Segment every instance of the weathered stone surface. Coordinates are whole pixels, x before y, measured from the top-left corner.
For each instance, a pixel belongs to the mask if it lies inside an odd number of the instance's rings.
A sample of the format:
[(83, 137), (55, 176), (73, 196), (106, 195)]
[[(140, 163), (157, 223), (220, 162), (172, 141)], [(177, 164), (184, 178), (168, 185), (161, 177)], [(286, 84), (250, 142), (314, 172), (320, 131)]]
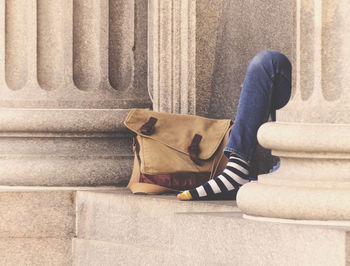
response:
[(149, 196), (133, 195), (128, 190), (122, 189), (120, 191), (108, 193), (92, 193), (80, 191), (77, 194), (77, 237), (91, 239), (109, 241), (117, 241), (118, 243), (139, 244), (147, 246), (151, 245), (154, 247), (164, 248), (173, 244), (174, 230), (175, 225), (173, 221), (175, 212), (202, 211), (233, 211), (237, 209), (232, 202), (181, 202), (176, 199), (175, 195), (167, 196)]
[(75, 225), (76, 213), (75, 196), (77, 190), (115, 190), (115, 187), (28, 187), (6, 186), (0, 186), (0, 238), (68, 238), (75, 235)]
[(39, 156), (33, 159), (34, 155), (27, 158), (22, 157), (16, 158), (6, 158), (0, 160), (1, 173), (4, 177), (0, 179), (2, 185), (13, 185), (26, 186), (24, 185), (37, 186), (43, 185), (52, 186), (93, 186), (116, 185), (125, 185), (128, 181), (131, 174), (133, 156), (117, 156), (107, 158), (96, 156), (92, 156), (92, 158), (85, 158), (81, 159), (70, 155), (63, 159), (59, 156), (48, 158), (48, 156)]
[(70, 2), (58, 1), (43, 1), (30, 0), (26, 1), (2, 1), (0, 8), (4, 19), (0, 24), (0, 41), (5, 44), (0, 49), (0, 62), (4, 67), (0, 72), (0, 106), (10, 108), (124, 108), (150, 106), (149, 98), (146, 85), (147, 79), (147, 24), (145, 20), (147, 13), (147, 0), (137, 1), (121, 0), (109, 2), (91, 1), (74, 1)]
[(1, 135), (15, 135), (15, 133), (25, 135), (25, 133), (29, 136), (35, 133), (51, 133), (52, 135), (62, 133), (73, 136), (85, 133), (98, 136), (98, 134), (105, 136), (109, 134), (115, 136), (119, 134), (128, 132), (123, 123), (130, 109), (41, 109), (37, 108), (27, 109), (23, 108), (19, 109), (1, 108), (0, 125)]
[(241, 214), (231, 201), (182, 202), (177, 200), (175, 196), (143, 196), (131, 195), (126, 189), (112, 192), (78, 192), (77, 203), (77, 239), (73, 239), (74, 255), (74, 265), (96, 265), (100, 262), (106, 265), (208, 265), (345, 265), (349, 256), (349, 227), (322, 226), (316, 225), (286, 224), (267, 222), (260, 222), (243, 219)]
[(33, 187), (27, 186), (23, 187), (15, 186), (0, 186), (0, 265), (72, 265), (72, 239), (76, 234), (76, 203), (75, 199), (77, 190), (102, 191), (108, 191), (118, 189), (114, 187)]
[[(216, 4), (222, 6), (216, 37), (216, 44), (214, 64), (211, 79), (210, 88), (211, 92), (210, 103), (206, 113), (199, 113), (216, 118), (234, 118), (238, 103), (242, 83), (244, 79), (246, 68), (250, 60), (259, 52), (266, 49), (273, 49), (278, 50), (286, 54), (292, 61), (293, 27), (293, 1), (284, 0), (282, 1), (268, 1), (218, 0)], [(203, 19), (207, 17), (214, 18), (218, 11), (211, 13), (211, 9), (201, 8), (202, 13), (196, 14)], [(210, 52), (210, 46), (206, 47), (205, 39), (198, 37), (200, 42), (198, 47), (202, 47), (200, 52), (206, 54)], [(199, 5), (201, 6), (207, 5), (211, 6), (210, 1), (205, 1)], [(206, 110), (202, 106), (198, 105), (199, 110)], [(210, 28), (212, 25), (205, 25), (205, 29)], [(197, 102), (201, 102), (200, 98)], [(204, 29), (203, 34), (206, 34)]]
[(182, 244), (176, 244), (176, 253), (185, 255), (188, 254), (192, 259), (196, 258), (196, 265), (282, 265), (290, 266), (301, 265), (305, 266), (310, 265), (345, 265), (347, 256), (345, 252), (349, 248), (346, 239), (348, 236), (347, 230), (332, 228), (311, 226), (283, 224), (263, 222), (255, 222), (242, 219), (240, 212), (232, 213), (190, 214), (176, 215), (174, 220), (177, 229), (174, 242)]
[(192, 0), (169, 1), (155, 0), (149, 1), (148, 42), (149, 51), (148, 86), (153, 97), (153, 109), (157, 111), (195, 114), (196, 64), (196, 1)]
[[(131, 245), (128, 243), (121, 243), (123, 244), (112, 242), (91, 240), (74, 238), (73, 241), (73, 265), (78, 266), (84, 266), (88, 265), (91, 266), (95, 265), (97, 266), (102, 265), (106, 266), (127, 265), (133, 265), (137, 266), (144, 265), (179, 265), (179, 261), (174, 259), (174, 252), (167, 250), (160, 250), (156, 249), (151, 246), (145, 246)], [(180, 264), (186, 265), (184, 256), (182, 257), (184, 263)]]
[(0, 238), (0, 264), (4, 266), (25, 265), (35, 266), (37, 265), (64, 266), (72, 265), (72, 242), (71, 238)]
[(297, 14), (300, 19), (296, 21), (296, 34), (295, 47), (297, 60), (294, 67), (297, 80), (296, 85), (295, 96), (286, 107), (281, 110), (278, 116), (280, 121), (289, 122), (312, 123), (337, 123), (341, 124), (345, 123), (349, 123), (349, 115), (343, 115), (349, 113), (349, 73), (348, 74), (350, 52), (349, 45), (349, 34), (348, 30), (350, 21), (348, 17), (349, 7), (346, 1), (324, 1), (322, 4), (317, 1), (301, 1)]
[[(219, 48), (221, 39), (220, 38), (220, 27), (222, 27), (223, 19), (222, 13), (224, 12), (223, 7), (224, 1), (220, 0), (204, 0), (196, 2), (196, 56), (195, 60), (196, 86), (196, 98), (197, 102), (196, 107), (196, 114), (206, 116), (213, 116), (218, 112), (223, 110), (209, 110), (212, 94), (214, 73), (215, 61), (215, 57), (218, 56), (217, 52)], [(233, 118), (233, 112), (232, 115), (228, 118)], [(227, 108), (222, 106), (219, 108)]]
[(2, 114), (0, 120), (0, 184), (5, 185), (49, 185), (53, 186), (88, 185), (121, 185), (126, 184), (131, 174), (133, 160), (132, 143), (131, 137), (123, 122), (129, 110), (91, 109), (87, 110), (79, 109), (70, 110), (24, 109), (2, 109)]
[(75, 234), (75, 191), (69, 191), (0, 191), (0, 212), (1, 216), (0, 223), (0, 238), (27, 237), (52, 237), (57, 238), (70, 237)]

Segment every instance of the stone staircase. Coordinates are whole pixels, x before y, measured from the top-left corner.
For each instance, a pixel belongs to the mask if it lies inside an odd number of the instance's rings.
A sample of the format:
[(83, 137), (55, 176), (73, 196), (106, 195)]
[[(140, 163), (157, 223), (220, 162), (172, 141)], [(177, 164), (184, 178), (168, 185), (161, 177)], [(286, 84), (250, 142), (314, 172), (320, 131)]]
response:
[(76, 191), (91, 190), (96, 191), (100, 190), (107, 191), (116, 189), (112, 187), (56, 187), (0, 186), (0, 265), (64, 265), (72, 265), (72, 238), (76, 236), (76, 213), (75, 209), (76, 203)]
[(273, 223), (243, 219), (242, 215), (233, 202), (223, 201), (180, 202), (173, 195), (155, 196), (133, 195), (126, 189), (113, 187), (76, 188), (64, 187), (0, 187), (0, 265), (149, 265), (333, 265), (350, 265), (349, 232), (350, 228), (344, 227)]

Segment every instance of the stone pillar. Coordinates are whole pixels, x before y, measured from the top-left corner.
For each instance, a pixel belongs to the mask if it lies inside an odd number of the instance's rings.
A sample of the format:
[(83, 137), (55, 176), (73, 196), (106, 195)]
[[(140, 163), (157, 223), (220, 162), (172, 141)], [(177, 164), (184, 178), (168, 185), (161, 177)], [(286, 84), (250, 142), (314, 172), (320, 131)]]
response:
[(296, 0), (296, 60), (294, 67), (296, 78), (296, 87), (292, 99), (286, 107), (277, 114), (278, 122), (265, 124), (259, 129), (258, 140), (263, 146), (272, 150), (273, 154), (281, 158), (281, 168), (272, 174), (259, 176), (258, 182), (252, 182), (242, 187), (238, 194), (237, 202), (240, 209), (250, 218), (263, 217), (303, 220), (341, 221), (350, 220), (350, 131), (350, 71), (350, 7), (347, 0), (334, 1), (330, 0), (321, 1), (317, 0)]
[(157, 0), (150, 0), (148, 7), (148, 88), (153, 100), (153, 109), (158, 111), (199, 115), (213, 117), (222, 110), (218, 110), (217, 105), (210, 109), (212, 98), (221, 95), (222, 89), (213, 90), (213, 83), (216, 75), (215, 62), (218, 55), (218, 45), (223, 25), (222, 16), (223, 0), (171, 0), (167, 1)]
[(0, 3), (0, 179), (0, 185), (104, 185), (125, 183), (129, 176), (132, 166), (131, 138), (121, 124), (130, 107), (148, 107), (150, 103), (146, 87), (147, 77), (147, 50), (146, 46), (147, 30), (147, 1), (115, 0), (5, 0)]
[(149, 15), (148, 28), (149, 32), (148, 45), (149, 60), (148, 67), (148, 87), (153, 98), (153, 109), (156, 111), (195, 114), (196, 63), (195, 59), (196, 53), (196, 0), (172, 0), (168, 1), (156, 0), (149, 0)]

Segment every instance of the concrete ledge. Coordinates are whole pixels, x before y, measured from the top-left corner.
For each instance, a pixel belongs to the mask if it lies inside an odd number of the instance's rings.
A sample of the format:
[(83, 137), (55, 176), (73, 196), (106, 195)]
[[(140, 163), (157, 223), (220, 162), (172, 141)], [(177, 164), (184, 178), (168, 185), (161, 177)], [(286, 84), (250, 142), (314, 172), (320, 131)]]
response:
[(75, 233), (75, 191), (28, 191), (22, 192), (18, 191), (14, 192), (0, 192), (0, 237), (4, 238), (21, 237), (72, 237)]
[(94, 190), (111, 190), (117, 188), (112, 188), (74, 187), (66, 187), (62, 188), (52, 187), (20, 187), (0, 186), (0, 238), (4, 240), (4, 238), (70, 238), (75, 236), (75, 221), (76, 217), (75, 208), (75, 194), (77, 189)]
[(0, 265), (72, 265), (72, 243), (71, 238), (76, 236), (76, 227), (75, 198), (77, 190), (103, 191), (118, 190), (118, 188), (112, 187), (32, 187), (0, 186)]
[[(117, 258), (114, 254), (120, 254), (123, 264), (132, 265), (255, 265), (343, 265), (349, 262), (350, 227), (338, 228), (334, 227), (314, 226), (251, 221), (242, 218), (242, 213), (238, 210), (233, 201), (217, 201), (181, 202), (176, 199), (175, 195), (163, 196), (149, 196), (133, 195), (125, 189), (111, 192), (77, 192), (77, 239), (72, 240), (75, 246), (75, 265), (86, 265), (86, 257), (93, 262), (97, 262), (100, 256), (106, 265), (118, 265)], [(141, 264), (139, 260), (140, 256), (144, 259)]]
[(72, 249), (71, 238), (0, 238), (0, 248), (1, 252), (0, 261), (0, 265), (4, 266), (23, 265), (48, 265), (53, 266), (72, 265)]
[(90, 240), (74, 238), (73, 241), (73, 265), (90, 265), (90, 266), (94, 265), (98, 266), (102, 265), (106, 266), (126, 265), (130, 266), (133, 265), (137, 266), (144, 265), (152, 265), (152, 261), (156, 265), (179, 265), (178, 262), (173, 260), (174, 256), (173, 252), (155, 249), (151, 246), (149, 247), (133, 245), (127, 243), (121, 244), (113, 242)]
[(177, 230), (175, 236), (175, 243), (185, 243), (185, 245), (176, 244), (175, 248), (177, 253), (187, 255), (196, 258), (198, 265), (274, 265), (279, 266), (306, 265), (346, 265), (347, 261), (347, 256), (350, 252), (348, 243), (349, 235), (348, 230), (318, 226), (311, 226), (284, 224), (265, 222), (255, 222), (243, 219), (241, 213), (196, 213), (192, 214), (184, 213), (176, 216), (175, 221)]
[(135, 244), (157, 248), (170, 248), (173, 244), (175, 229), (174, 217), (176, 212), (213, 211), (238, 211), (233, 202), (228, 201), (220, 202), (181, 202), (177, 200), (175, 195), (164, 196), (134, 195), (126, 189), (120, 189), (119, 191), (103, 193), (81, 191), (77, 192), (77, 238), (101, 240), (106, 241), (115, 241), (119, 243), (127, 243), (131, 245)]

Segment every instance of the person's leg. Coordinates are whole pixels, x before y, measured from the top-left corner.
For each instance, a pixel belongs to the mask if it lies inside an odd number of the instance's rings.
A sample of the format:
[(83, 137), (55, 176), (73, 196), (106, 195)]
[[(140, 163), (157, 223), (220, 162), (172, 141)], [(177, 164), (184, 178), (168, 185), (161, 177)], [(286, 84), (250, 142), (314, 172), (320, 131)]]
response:
[(259, 127), (268, 120), (269, 114), (275, 110), (283, 107), (289, 100), (291, 93), (291, 64), (286, 56), (277, 51), (265, 50), (256, 55), (250, 63), (248, 67), (240, 97), (235, 123), (231, 133), (229, 141), (225, 149), (226, 154), (231, 153), (235, 154), (250, 163), (253, 154), (257, 144), (257, 132)]
[(289, 100), (291, 93), (291, 64), (286, 56), (277, 51), (265, 50), (256, 55), (252, 60), (248, 66), (240, 97), (236, 118), (229, 140), (224, 150), (225, 154), (229, 159), (229, 162), (222, 174), (209, 181), (204, 185), (188, 191), (178, 194), (178, 198), (182, 200), (197, 199), (224, 199), (229, 198), (234, 199), (239, 187), (249, 181), (249, 166), (252, 156), (257, 145), (257, 132), (260, 126), (267, 121), (270, 114), (274, 114), (275, 110), (283, 107)]

